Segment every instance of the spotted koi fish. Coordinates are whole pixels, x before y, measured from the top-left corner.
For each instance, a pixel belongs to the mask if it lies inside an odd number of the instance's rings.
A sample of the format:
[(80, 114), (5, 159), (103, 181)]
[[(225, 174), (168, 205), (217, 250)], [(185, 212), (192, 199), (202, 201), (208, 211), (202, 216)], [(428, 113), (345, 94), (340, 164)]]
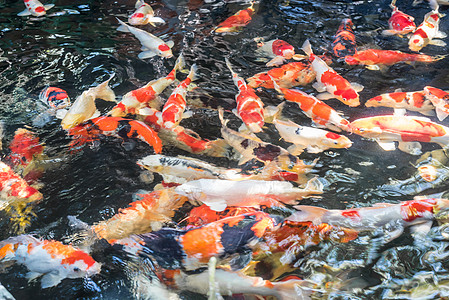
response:
[(323, 100), (332, 98), (336, 98), (343, 103), (349, 106), (354, 107), (360, 105), (358, 91), (363, 90), (363, 86), (356, 83), (350, 83), (326, 64), (324, 61), (313, 53), (311, 47), (310, 43), (307, 39), (301, 48), (310, 58), (313, 70), (316, 72), (316, 76), (317, 82), (312, 85), (320, 94), (316, 98)]
[(43, 5), (40, 1), (36, 0), (24, 0), (24, 5), (25, 3), (26, 9), (16, 15), (21, 16), (28, 16), (30, 15), (38, 17), (43, 16), (47, 13), (45, 12), (55, 6), (52, 4)]
[(354, 26), (352, 20), (348, 18), (342, 20), (341, 24), (338, 29), (333, 41), (332, 46), (332, 52), (335, 58), (343, 58), (349, 55), (353, 55), (357, 52), (356, 47), (357, 46), (353, 29)]
[(140, 121), (127, 119), (116, 117), (112, 117), (102, 116), (88, 121), (69, 130), (68, 134), (77, 138), (71, 143), (70, 148), (78, 147), (85, 143), (93, 141), (97, 139), (99, 134), (109, 135), (124, 138), (138, 138), (152, 147), (156, 153), (160, 153), (162, 150), (162, 142), (155, 131), (151, 127)]
[(250, 22), (255, 11), (254, 6), (255, 2), (253, 1), (251, 4), (251, 6), (245, 9), (239, 11), (222, 22), (214, 29), (215, 32), (220, 33), (235, 32), (239, 30)]
[(154, 12), (151, 6), (143, 1), (144, 0), (137, 0), (135, 6), (136, 10), (133, 14), (129, 16), (128, 20), (129, 24), (134, 25), (145, 25), (149, 23), (150, 24), (155, 27), (158, 24), (165, 24), (165, 22), (162, 18), (154, 16)]
[(383, 66), (388, 66), (393, 65), (400, 62), (412, 63), (413, 62), (423, 62), (428, 63), (435, 62), (445, 57), (446, 56), (431, 56), (423, 54), (411, 54), (398, 51), (389, 50), (373, 49), (366, 49), (368, 50), (359, 51), (351, 56), (345, 56), (345, 62), (350, 65), (363, 65), (372, 70), (379, 70)]
[(161, 104), (157, 98), (158, 95), (168, 86), (176, 80), (176, 72), (184, 68), (185, 62), (183, 55), (181, 54), (178, 58), (172, 71), (167, 76), (151, 81), (141, 88), (131, 91), (124, 95), (122, 99), (108, 114), (114, 117), (123, 117), (129, 114), (135, 114), (139, 113), (139, 110), (148, 106), (152, 108), (159, 109)]
[(387, 35), (397, 35), (401, 36), (413, 32), (416, 28), (413, 17), (409, 15), (402, 12), (395, 6), (396, 0), (392, 0), (390, 7), (393, 9), (392, 14), (388, 22), (389, 24), (389, 29), (382, 32), (382, 34)]
[(70, 245), (65, 245), (57, 241), (37, 239), (30, 235), (22, 235), (13, 237), (0, 242), (0, 261), (4, 262), (9, 261), (15, 261), (26, 266), (29, 271), (26, 276), (29, 281), (33, 280), (41, 276), (41, 288), (47, 288), (58, 285), (64, 278), (79, 278), (92, 276), (99, 273), (101, 269), (101, 265), (94, 260), (89, 254)]
[(434, 115), (433, 111), (434, 107), (423, 91), (418, 91), (414, 92), (397, 92), (382, 94), (370, 99), (365, 103), (366, 107), (380, 107), (378, 106), (390, 107), (400, 109), (406, 109), (412, 111), (416, 111), (428, 116)]
[(230, 62), (226, 57), (226, 62), (227, 66), (231, 72), (233, 79), (234, 83), (237, 87), (239, 89), (239, 93), (236, 97), (237, 109), (236, 107), (235, 114), (244, 122), (248, 129), (255, 133), (261, 132), (264, 124), (264, 105), (260, 98), (255, 94), (254, 90), (250, 87), (248, 87), (244, 79), (239, 76), (233, 71)]
[(440, 89), (433, 87), (429, 86), (425, 86), (427, 87), (424, 87), (424, 91), (425, 97), (431, 101), (431, 102), (435, 107), (436, 114), (439, 120), (442, 121), (448, 116), (449, 112), (449, 93)]
[(443, 41), (437, 38), (444, 38), (447, 36), (446, 33), (439, 31), (439, 26), (440, 20), (443, 15), (436, 10), (433, 10), (425, 15), (424, 20), (416, 29), (410, 37), (409, 40), (409, 49), (417, 52), (426, 46), (430, 44), (438, 46), (444, 46), (447, 44)]
[(13, 166), (17, 166), (23, 169), (30, 165), (33, 160), (34, 159), (42, 155), (44, 148), (42, 144), (40, 143), (39, 138), (35, 136), (32, 132), (24, 128), (20, 128), (16, 130), (13, 140), (10, 142), (9, 147), (11, 151), (9, 155), (4, 159)]
[(421, 146), (419, 142), (427, 142), (436, 143), (444, 147), (449, 146), (449, 128), (439, 124), (432, 122), (428, 119), (423, 117), (392, 115), (384, 115), (358, 119), (351, 122), (351, 127), (353, 132), (367, 138), (373, 138), (385, 151), (390, 151), (395, 149), (395, 141), (399, 142), (399, 149), (405, 152), (415, 155), (420, 154)]
[(182, 119), (186, 106), (186, 100), (187, 90), (190, 84), (198, 78), (198, 69), (195, 63), (191, 68), (190, 72), (187, 78), (180, 83), (174, 90), (164, 105), (162, 111), (163, 127), (169, 129), (177, 126)]
[(278, 85), (284, 88), (289, 88), (297, 86), (304, 86), (314, 81), (317, 74), (313, 70), (311, 64), (307, 62), (291, 62), (293, 63), (286, 64), (278, 68), (272, 69), (266, 72), (259, 73), (247, 79), (248, 86), (252, 88), (263, 87), (269, 89), (275, 89), (271, 78), (273, 78)]
[(260, 39), (256, 46), (260, 47), (256, 50), (256, 54), (273, 58), (265, 64), (269, 67), (282, 65), (286, 60), (291, 59), (295, 56), (295, 51), (294, 47), (290, 44), (284, 41), (279, 39), (267, 41), (268, 42), (264, 42)]
[(38, 98), (47, 106), (52, 110), (58, 119), (62, 119), (65, 115), (67, 113), (67, 109), (71, 106), (71, 102), (69, 97), (66, 91), (56, 87), (47, 87), (42, 90)]

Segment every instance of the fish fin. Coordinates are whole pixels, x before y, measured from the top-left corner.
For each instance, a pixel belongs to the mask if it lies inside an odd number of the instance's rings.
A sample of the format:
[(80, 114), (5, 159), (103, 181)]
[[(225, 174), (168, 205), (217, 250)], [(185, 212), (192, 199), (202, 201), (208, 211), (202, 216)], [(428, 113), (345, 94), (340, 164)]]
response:
[(147, 19), (152, 26), (156, 27), (158, 23), (159, 24), (165, 24), (166, 22), (162, 18), (158, 17), (151, 17)]
[(412, 6), (415, 6), (421, 3), (423, 0), (414, 0), (412, 4)]
[(304, 55), (296, 54), (292, 56), (293, 60), (298, 60), (296, 61), (304, 60), (308, 58), (308, 56)]
[(432, 110), (428, 110), (426, 111), (419, 111), (420, 113), (426, 116), (435, 116), (435, 112)]
[(114, 74), (112, 74), (109, 79), (102, 83), (96, 87), (95, 88), (95, 97), (103, 100), (116, 103), (115, 94), (113, 90), (109, 87), (109, 83), (111, 79), (116, 75)]
[(116, 18), (121, 25), (117, 28), (117, 31), (126, 32), (130, 32), (129, 27), (129, 25), (128, 25), (124, 22), (117, 18)]
[(26, 9), (21, 12), (16, 15), (18, 16), (27, 16), (31, 15), (31, 12), (27, 9)]
[(448, 113), (437, 107), (435, 109), (437, 117), (439, 121), (443, 121), (448, 115)]
[(89, 119), (91, 119), (99, 117), (101, 115), (100, 111), (96, 109), (94, 113)]
[(29, 282), (34, 280), (39, 277), (43, 275), (43, 274), (38, 272), (34, 272), (30, 271), (31, 272), (27, 272), (25, 277), (28, 281)]
[[(304, 145), (294, 144), (290, 146), (287, 149), (288, 152), (293, 155), (296, 156), (300, 155), (306, 147)], [(307, 148), (308, 150), (308, 147)]]
[(380, 67), (377, 65), (366, 65), (365, 68), (369, 70), (378, 71), (380, 70)]
[(396, 149), (396, 147), (395, 142), (385, 142), (377, 141), (377, 142), (381, 148), (385, 150), (386, 151), (392, 151)]
[(174, 41), (171, 40), (165, 43), (169, 48), (172, 48), (174, 45)]
[(324, 92), (319, 94), (316, 97), (317, 99), (322, 100), (326, 100), (331, 99), (336, 97), (332, 94), (327, 92)]
[(293, 207), (298, 211), (295, 212), (287, 218), (285, 219), (287, 220), (295, 222), (311, 222), (316, 225), (322, 223), (323, 216), (326, 214), (327, 210), (323, 208), (319, 207), (302, 205), (297, 205)]
[(436, 39), (432, 39), (429, 43), (429, 44), (437, 46), (439, 46), (443, 47), (447, 45), (446, 42), (445, 42), (441, 40)]
[(145, 4), (146, 3), (142, 0), (137, 0), (135, 6), (136, 10), (137, 9), (141, 6)]
[(139, 52), (138, 58), (143, 60), (144, 59), (150, 58), (155, 56), (158, 55), (154, 52), (152, 51), (144, 51), (140, 53)]
[(220, 212), (225, 210), (227, 206), (225, 199), (219, 198), (215, 198), (206, 200), (202, 200), (201, 198), (196, 200), (199, 200), (208, 206), (211, 210), (215, 211)]
[(320, 153), (324, 151), (326, 149), (324, 149), (317, 145), (308, 145), (306, 148), (309, 154), (310, 153)]
[(185, 65), (185, 60), (183, 54), (181, 53), (178, 57), (175, 63), (175, 65), (174, 69), (177, 71), (182, 71), (184, 69)]
[(310, 42), (309, 40), (306, 40), (303, 44), (301, 48), (309, 57), (313, 53)]
[(391, 36), (397, 34), (398, 32), (397, 30), (393, 30), (389, 29), (390, 30), (384, 30), (380, 33), (383, 35), (387, 36)]
[(215, 139), (217, 140), (210, 141), (208, 142), (207, 149), (202, 152), (202, 154), (208, 155), (214, 157), (227, 157), (229, 158), (232, 154), (232, 150), (233, 148), (223, 139)]
[(63, 119), (67, 113), (69, 111), (66, 109), (58, 109), (56, 112), (56, 118), (59, 119)]
[(364, 86), (358, 83), (354, 82), (353, 82), (351, 83), (350, 83), (352, 88), (357, 92), (361, 92), (364, 88)]
[(421, 144), (418, 142), (407, 142), (399, 141), (398, 148), (400, 150), (404, 152), (408, 153), (412, 155), (419, 155), (422, 153), (421, 148)]
[(394, 108), (394, 116), (405, 116), (407, 111), (405, 110), (407, 109), (399, 108)]
[(321, 93), (322, 92), (326, 91), (326, 87), (323, 83), (316, 81), (318, 82), (313, 83), (312, 86), (314, 89)]
[(238, 162), (238, 165), (242, 165), (247, 162), (253, 158), (252, 156), (244, 155), (242, 153), (241, 157)]
[(285, 61), (286, 59), (284, 57), (280, 56), (277, 56), (275, 57), (268, 62), (266, 64), (267, 67), (271, 67), (275, 66), (276, 67), (282, 65)]
[(448, 37), (446, 36), (448, 35), (444, 32), (440, 31), (438, 31), (435, 36), (435, 38), (439, 39), (444, 38)]
[(306, 280), (294, 279), (284, 281), (276, 282), (272, 282), (277, 295), (278, 299), (285, 299), (283, 300), (291, 299), (295, 299), (304, 300), (311, 299), (311, 294), (313, 293), (313, 289), (316, 288), (316, 284), (310, 281)]
[(200, 78), (198, 72), (198, 68), (197, 64), (193, 64), (190, 69), (190, 71), (188, 75), (188, 79), (189, 77), (191, 81), (199, 80), (198, 79)]
[(63, 278), (59, 275), (57, 275), (50, 273), (48, 273), (44, 275), (41, 280), (41, 286), (43, 289), (46, 288), (52, 287), (57, 285), (61, 282)]
[(319, 177), (315, 177), (309, 180), (308, 180), (304, 189), (304, 190), (315, 193), (319, 193), (319, 194), (323, 193), (324, 187), (323, 183), (317, 178)]
[(240, 127), (238, 128), (238, 132), (241, 133), (251, 135), (252, 133), (250, 129), (249, 129), (245, 123), (242, 123)]
[(432, 225), (432, 221), (428, 221), (423, 223), (414, 225), (410, 227), (411, 234), (414, 236), (417, 235), (422, 235), (420, 236), (426, 235), (430, 232)]
[(44, 7), (46, 11), (54, 7), (56, 5), (54, 4), (47, 4), (45, 5), (44, 6)]
[(193, 112), (189, 110), (190, 111), (184, 111), (182, 115), (182, 119), (186, 119), (191, 117), (193, 116)]
[(264, 107), (264, 115), (263, 113), (265, 123), (273, 123), (274, 119), (277, 119), (281, 114), (283, 107), (285, 104), (285, 102), (283, 102), (277, 106), (272, 106), (272, 105)]

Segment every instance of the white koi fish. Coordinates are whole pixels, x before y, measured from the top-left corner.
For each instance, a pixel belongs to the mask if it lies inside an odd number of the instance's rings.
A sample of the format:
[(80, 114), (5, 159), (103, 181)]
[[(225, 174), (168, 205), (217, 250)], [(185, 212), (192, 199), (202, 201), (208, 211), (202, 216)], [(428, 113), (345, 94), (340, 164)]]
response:
[(155, 27), (157, 23), (158, 24), (165, 24), (165, 22), (162, 18), (154, 16), (154, 12), (151, 6), (143, 1), (144, 0), (137, 0), (136, 4), (135, 5), (136, 10), (133, 14), (129, 16), (128, 20), (129, 24), (134, 25), (145, 25), (149, 23), (150, 24)]
[(447, 44), (443, 41), (437, 38), (444, 38), (448, 35), (446, 33), (439, 31), (439, 26), (440, 20), (444, 15), (438, 12), (438, 8), (435, 10), (433, 10), (425, 15), (424, 20), (417, 28), (410, 37), (409, 42), (409, 49), (413, 51), (419, 51), (426, 46), (430, 44), (438, 46), (444, 46)]
[(122, 21), (117, 18), (117, 19), (121, 25), (116, 29), (119, 31), (132, 33), (140, 42), (142, 44), (141, 53), (137, 56), (141, 59), (145, 59), (150, 58), (157, 55), (166, 58), (171, 58), (173, 55), (171, 49), (174, 44), (173, 40), (166, 43), (161, 39), (145, 31), (128, 25)]
[(21, 16), (27, 16), (31, 15), (39, 17), (39, 16), (43, 16), (47, 13), (45, 12), (55, 6), (52, 4), (43, 5), (40, 1), (36, 0), (24, 0), (24, 5), (25, 3), (26, 9), (16, 15)]

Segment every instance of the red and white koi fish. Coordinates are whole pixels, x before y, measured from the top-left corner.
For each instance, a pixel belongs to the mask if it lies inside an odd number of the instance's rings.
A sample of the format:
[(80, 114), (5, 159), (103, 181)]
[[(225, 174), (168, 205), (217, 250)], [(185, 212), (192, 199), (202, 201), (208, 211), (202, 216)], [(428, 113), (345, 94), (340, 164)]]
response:
[(257, 96), (252, 88), (247, 86), (245, 80), (232, 70), (231, 64), (226, 57), (226, 64), (231, 72), (233, 79), (234, 83), (239, 90), (239, 94), (236, 95), (236, 101), (237, 105), (235, 113), (245, 124), (249, 130), (255, 133), (261, 132), (264, 124), (264, 105), (260, 98)]
[(351, 56), (345, 56), (345, 62), (350, 65), (362, 65), (366, 66), (369, 70), (379, 70), (383, 66), (388, 66), (393, 65), (400, 62), (412, 63), (413, 62), (423, 62), (428, 63), (435, 62), (445, 57), (446, 56), (431, 56), (423, 54), (411, 54), (398, 51), (389, 50), (373, 49), (366, 49), (368, 50), (359, 51)]
[(266, 67), (278, 66), (283, 64), (287, 60), (293, 58), (295, 54), (295, 50), (293, 46), (286, 42), (280, 39), (272, 40), (265, 42), (257, 38), (258, 41), (257, 46), (260, 47), (256, 50), (256, 54), (266, 56), (273, 59), (266, 63)]
[(397, 92), (382, 94), (370, 99), (365, 103), (366, 107), (380, 107), (378, 106), (390, 107), (400, 109), (406, 109), (412, 111), (416, 111), (428, 116), (434, 115), (434, 107), (423, 91), (417, 91), (415, 92)]
[(145, 25), (149, 23), (153, 26), (155, 26), (158, 24), (165, 24), (165, 22), (162, 18), (154, 16), (154, 12), (151, 6), (143, 1), (144, 0), (137, 0), (135, 6), (136, 10), (133, 14), (129, 16), (128, 20), (129, 24), (134, 25)]
[[(449, 200), (445, 199), (431, 199), (419, 199), (407, 201), (396, 204), (381, 203), (373, 207), (365, 207), (353, 209), (341, 210), (328, 210), (323, 208), (310, 206), (294, 206), (299, 210), (286, 219), (297, 222), (306, 222), (310, 221), (314, 224), (326, 223), (333, 226), (339, 226), (353, 229), (359, 231), (371, 231), (388, 224), (393, 224), (402, 233), (403, 228), (413, 226), (411, 229), (415, 231), (428, 231), (436, 217), (437, 213), (449, 209)], [(447, 222), (448, 221), (438, 217), (439, 221)]]
[(24, 5), (25, 3), (26, 9), (16, 15), (21, 16), (27, 16), (32, 15), (37, 17), (45, 15), (47, 10), (48, 10), (55, 6), (52, 4), (43, 5), (40, 1), (36, 0), (24, 0)]
[(101, 265), (94, 260), (89, 254), (70, 245), (64, 245), (58, 241), (37, 239), (30, 235), (19, 235), (21, 236), (12, 237), (0, 242), (0, 261), (15, 261), (26, 266), (29, 271), (26, 276), (29, 281), (33, 280), (41, 276), (41, 288), (48, 288), (58, 285), (64, 278), (79, 278), (92, 276), (99, 273), (101, 269)]
[(402, 36), (412, 32), (417, 28), (414, 22), (414, 18), (411, 16), (402, 12), (395, 6), (396, 0), (392, 0), (390, 7), (393, 9), (392, 14), (388, 22), (390, 29), (382, 31), (382, 34), (387, 35), (398, 35)]
[(198, 78), (198, 69), (196, 64), (192, 64), (188, 77), (184, 80), (175, 88), (170, 96), (167, 100), (163, 107), (162, 112), (163, 127), (168, 129), (177, 126), (182, 119), (187, 104), (186, 100), (187, 90), (190, 84)]
[(277, 206), (283, 206), (284, 202), (290, 204), (309, 196), (322, 193), (322, 185), (317, 179), (311, 179), (304, 189), (296, 188), (290, 182), (282, 181), (246, 180), (238, 181), (215, 179), (201, 179), (185, 183), (175, 188), (176, 193), (186, 196), (190, 199), (200, 201), (209, 206), (212, 210), (219, 211), (223, 211), (227, 206), (250, 207), (254, 207), (259, 208), (262, 204), (268, 207)]
[(155, 131), (151, 127), (140, 121), (115, 117), (103, 116), (89, 120), (85, 123), (70, 129), (68, 133), (76, 138), (71, 144), (71, 148), (82, 145), (82, 144), (96, 140), (99, 134), (110, 135), (119, 137), (138, 138), (152, 147), (156, 153), (160, 153), (162, 150), (162, 142)]
[(323, 126), (332, 130), (339, 131), (343, 130), (351, 132), (350, 126), (350, 122), (338, 114), (334, 109), (313, 96), (299, 90), (281, 88), (274, 83), (275, 88), (279, 93), (283, 94), (283, 97), (288, 101), (297, 103), (303, 112), (310, 118), (319, 126)]
[(135, 114), (139, 113), (139, 110), (148, 106), (152, 108), (159, 109), (161, 104), (157, 98), (157, 97), (165, 88), (176, 80), (176, 72), (184, 68), (185, 62), (183, 55), (181, 54), (178, 58), (173, 69), (167, 76), (151, 81), (141, 88), (132, 91), (125, 94), (122, 99), (108, 114), (114, 117), (123, 117), (129, 114)]
[(440, 89), (433, 87), (429, 86), (425, 86), (427, 87), (424, 87), (424, 93), (426, 98), (430, 100), (435, 107), (436, 114), (439, 120), (442, 121), (449, 115), (449, 93)]
[(108, 80), (95, 87), (90, 88), (89, 90), (85, 91), (79, 96), (78, 96), (73, 104), (62, 120), (61, 123), (62, 128), (66, 130), (75, 127), (75, 126), (84, 122), (91, 118), (97, 118), (100, 114), (95, 105), (95, 99), (99, 98), (106, 101), (115, 102), (115, 95), (114, 91), (108, 85), (114, 74)]
[(307, 62), (291, 62), (293, 63), (286, 64), (278, 68), (275, 68), (268, 71), (259, 73), (247, 79), (248, 86), (252, 88), (263, 87), (269, 89), (274, 89), (271, 77), (273, 78), (278, 85), (284, 88), (289, 88), (297, 86), (304, 86), (310, 83), (315, 80), (316, 74), (313, 70), (311, 64)]
[(133, 34), (140, 42), (142, 44), (141, 53), (139, 53), (138, 57), (143, 60), (155, 56), (160, 56), (164, 58), (171, 58), (173, 55), (171, 48), (174, 46), (174, 42), (170, 41), (166, 43), (161, 39), (157, 37), (150, 33), (132, 26), (128, 25), (122, 21), (117, 18), (118, 21), (121, 25), (117, 29), (118, 31), (125, 32), (129, 32)]
[(239, 30), (250, 22), (255, 11), (254, 6), (255, 2), (253, 1), (251, 4), (251, 6), (245, 9), (239, 11), (222, 22), (213, 30), (218, 33), (235, 32)]
[(353, 55), (357, 52), (356, 47), (357, 46), (353, 29), (354, 26), (352, 20), (348, 18), (342, 20), (341, 24), (338, 29), (333, 41), (332, 45), (332, 49), (333, 55), (337, 58), (343, 58), (349, 55)]
[(367, 138), (371, 138), (377, 141), (384, 150), (390, 151), (395, 149), (395, 141), (399, 142), (399, 149), (405, 152), (415, 155), (420, 153), (421, 146), (418, 142), (427, 142), (436, 143), (444, 147), (449, 146), (449, 128), (445, 126), (432, 122), (428, 119), (423, 117), (392, 115), (384, 115), (358, 119), (351, 122), (351, 127), (353, 132)]
[(313, 53), (311, 47), (310, 43), (307, 39), (301, 48), (310, 58), (313, 70), (316, 72), (316, 78), (317, 82), (312, 85), (319, 92), (328, 92), (319, 94), (316, 98), (323, 100), (332, 98), (336, 98), (345, 104), (352, 107), (358, 106), (360, 104), (359, 100), (359, 96), (357, 92), (363, 90), (363, 86), (355, 83), (350, 83), (326, 64), (324, 61)]
[(444, 46), (447, 44), (443, 41), (437, 38), (444, 38), (447, 36), (446, 33), (439, 31), (439, 26), (440, 20), (444, 15), (438, 12), (437, 8), (436, 10), (433, 10), (425, 15), (424, 20), (416, 29), (410, 37), (409, 40), (409, 49), (417, 52), (429, 44), (440, 46)]
[(13, 140), (10, 142), (9, 147), (11, 151), (5, 159), (8, 162), (12, 165), (24, 169), (32, 163), (33, 159), (36, 159), (41, 156), (44, 150), (44, 146), (40, 143), (39, 138), (35, 136), (32, 132), (24, 128), (20, 128), (16, 130)]

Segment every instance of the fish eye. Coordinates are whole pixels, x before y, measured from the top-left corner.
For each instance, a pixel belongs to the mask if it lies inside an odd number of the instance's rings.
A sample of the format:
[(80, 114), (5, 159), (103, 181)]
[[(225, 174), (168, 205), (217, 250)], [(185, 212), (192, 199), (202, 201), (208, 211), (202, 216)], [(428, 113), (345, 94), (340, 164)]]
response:
[(75, 267), (73, 269), (74, 272), (78, 272), (82, 270), (79, 269), (81, 268)]

